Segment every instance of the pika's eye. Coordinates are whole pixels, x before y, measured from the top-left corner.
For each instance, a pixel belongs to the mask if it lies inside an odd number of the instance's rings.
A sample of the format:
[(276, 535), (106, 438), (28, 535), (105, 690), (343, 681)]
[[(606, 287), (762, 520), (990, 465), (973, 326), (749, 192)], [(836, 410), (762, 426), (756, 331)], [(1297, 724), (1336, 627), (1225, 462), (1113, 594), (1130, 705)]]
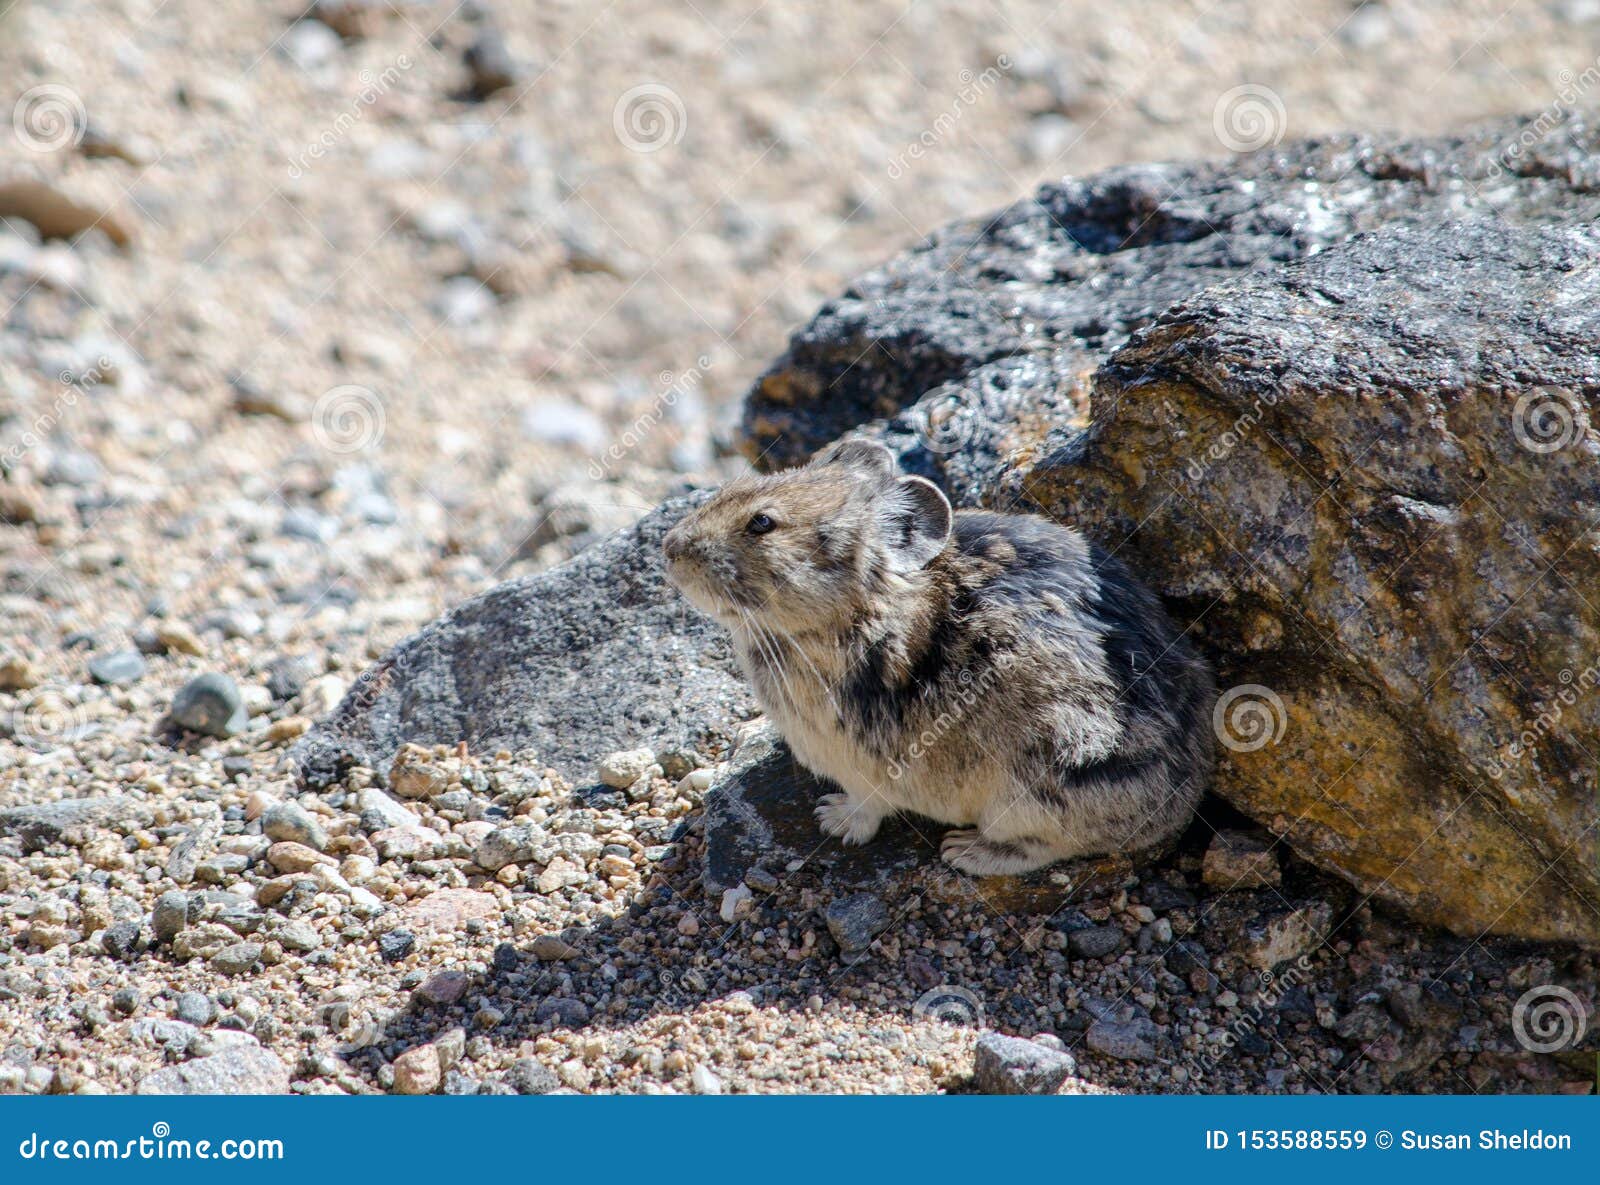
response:
[(763, 535), (774, 529), (777, 524), (770, 516), (764, 513), (758, 513), (749, 520), (746, 529), (750, 535)]

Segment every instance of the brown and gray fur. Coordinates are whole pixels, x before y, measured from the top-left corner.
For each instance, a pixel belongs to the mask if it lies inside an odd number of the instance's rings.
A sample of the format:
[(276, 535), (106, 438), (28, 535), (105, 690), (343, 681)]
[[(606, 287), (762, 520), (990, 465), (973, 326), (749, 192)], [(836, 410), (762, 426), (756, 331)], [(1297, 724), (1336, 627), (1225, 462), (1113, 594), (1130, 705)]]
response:
[(946, 862), (973, 875), (1027, 872), (1061, 858), (1152, 849), (1175, 837), (1189, 822), (1212, 765), (1213, 676), (1148, 589), (1074, 530), (1035, 516), (952, 510), (932, 482), (898, 475), (889, 450), (868, 441), (847, 440), (829, 447), (800, 470), (735, 480), (670, 531), (664, 542), (669, 577), (692, 603), (728, 628), (757, 696), (803, 766), (841, 787), (816, 807), (822, 830), (849, 843), (869, 842), (886, 816), (903, 810), (956, 826), (941, 844)]

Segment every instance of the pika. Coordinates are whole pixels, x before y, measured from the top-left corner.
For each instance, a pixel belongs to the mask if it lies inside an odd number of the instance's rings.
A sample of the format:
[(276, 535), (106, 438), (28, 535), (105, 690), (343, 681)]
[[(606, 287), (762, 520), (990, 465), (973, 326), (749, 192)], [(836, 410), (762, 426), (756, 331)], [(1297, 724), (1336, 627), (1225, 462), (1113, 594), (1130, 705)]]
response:
[(1158, 599), (1114, 559), (1074, 530), (1038, 516), (953, 509), (934, 483), (898, 472), (891, 452), (875, 442), (849, 438), (825, 449), (802, 469), (735, 479), (670, 530), (663, 541), (669, 579), (693, 605), (727, 628), (754, 693), (802, 765), (841, 788), (822, 797), (815, 809), (822, 831), (847, 843), (866, 844), (889, 815), (905, 811), (956, 827), (941, 840), (943, 860), (972, 875), (1018, 874), (1064, 858), (1156, 849), (1183, 831), (1207, 782), (1213, 761), (1211, 670), (1170, 620)]

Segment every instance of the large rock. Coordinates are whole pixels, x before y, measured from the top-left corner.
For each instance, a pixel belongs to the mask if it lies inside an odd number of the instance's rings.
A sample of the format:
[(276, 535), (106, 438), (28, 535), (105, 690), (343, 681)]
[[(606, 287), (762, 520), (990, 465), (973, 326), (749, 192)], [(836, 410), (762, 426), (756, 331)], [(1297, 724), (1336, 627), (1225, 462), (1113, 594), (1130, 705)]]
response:
[(557, 569), (502, 585), (463, 604), (399, 645), (359, 679), (335, 712), (298, 743), (292, 753), (308, 785), (326, 785), (353, 763), (385, 770), (402, 742), (449, 743), (465, 740), (476, 750), (529, 749), (576, 781), (586, 779), (600, 755), (643, 744), (657, 749), (722, 733), (752, 709), (724, 633), (689, 607), (663, 580), (660, 537), (706, 494), (702, 492), (671, 499), (649, 515)]
[(1098, 372), (1096, 423), (1029, 468), (1025, 486), (1042, 506), (1121, 546), (1123, 556), (1184, 606), (1220, 659), (1218, 790), (1313, 860), (1416, 916), (1474, 936), (1486, 930), (1600, 945), (1600, 835), (1594, 778), (1600, 746), (1600, 441), (1588, 426), (1600, 376), (1600, 228), (1521, 228), (1488, 221), (1378, 232), (1281, 271), (1221, 285), (1173, 307)]
[(1600, 202), (1600, 133), (1575, 119), (1537, 139), (1522, 122), (1458, 138), (1393, 145), (1339, 138), (1218, 164), (1136, 167), (1055, 186), (991, 219), (962, 223), (863, 280), (801, 332), (746, 404), (750, 448), (783, 465), (852, 427), (880, 437), (964, 502), (1039, 508), (1082, 527), (1158, 586), (1218, 659), (1224, 693), (1216, 723), (1225, 747), (1216, 789), (1312, 860), (1414, 916), (1475, 937), (1487, 932), (1600, 946), (1600, 818), (1593, 778), (1600, 746), (1600, 558), (1592, 533), (1600, 500), (1600, 450), (1590, 426), (1600, 382)]
[(997, 468), (1010, 452), (1034, 449), (1047, 430), (1086, 417), (1092, 373), (1107, 357), (1172, 304), (1220, 281), (1255, 272), (1273, 273), (1360, 233), (1398, 224), (1425, 227), (1473, 215), (1523, 223), (1586, 222), (1600, 213), (1600, 131), (1574, 117), (1550, 130), (1526, 120), (1501, 122), (1457, 137), (1396, 142), (1342, 135), (1214, 161), (1127, 166), (1053, 184), (995, 214), (953, 223), (903, 255), (859, 278), (795, 337), (747, 398), (744, 419), (747, 453), (767, 469), (792, 465), (856, 426), (874, 421), (910, 470), (940, 479), (951, 496), (968, 504), (994, 499)]

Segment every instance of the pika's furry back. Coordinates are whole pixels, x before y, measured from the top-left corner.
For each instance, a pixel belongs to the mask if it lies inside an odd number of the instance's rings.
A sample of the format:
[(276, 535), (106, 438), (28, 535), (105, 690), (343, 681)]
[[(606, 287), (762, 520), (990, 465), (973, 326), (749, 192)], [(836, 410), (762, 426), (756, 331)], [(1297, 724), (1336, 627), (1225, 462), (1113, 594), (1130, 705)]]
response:
[(1021, 873), (1061, 858), (1154, 848), (1183, 830), (1207, 781), (1213, 758), (1210, 718), (1214, 689), (1209, 668), (1171, 623), (1158, 599), (1121, 565), (1071, 529), (1038, 517), (977, 511), (953, 512), (940, 490), (921, 478), (900, 476), (883, 446), (854, 440), (833, 445), (801, 470), (734, 481), (667, 534), (668, 576), (694, 604), (727, 627), (756, 694), (802, 764), (841, 787), (816, 807), (822, 829), (848, 842), (865, 843), (896, 810), (955, 825), (941, 846), (947, 862), (972, 874)]

